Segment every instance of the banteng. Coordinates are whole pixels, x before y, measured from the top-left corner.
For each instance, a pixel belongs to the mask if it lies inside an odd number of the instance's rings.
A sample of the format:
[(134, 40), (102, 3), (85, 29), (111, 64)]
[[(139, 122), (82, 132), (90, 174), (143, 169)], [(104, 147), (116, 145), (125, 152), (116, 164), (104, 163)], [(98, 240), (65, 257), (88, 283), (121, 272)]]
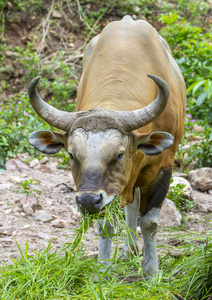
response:
[[(33, 132), (30, 136), (29, 141), (34, 147), (42, 152), (51, 154), (56, 153), (64, 147), (70, 154), (71, 168), (78, 193), (76, 199), (78, 209), (82, 212), (86, 210), (90, 213), (98, 213), (117, 196), (122, 196), (122, 205), (125, 209), (128, 225), (135, 233), (137, 225), (137, 213), (140, 213), (140, 225), (144, 242), (144, 253), (143, 266), (144, 272), (151, 276), (158, 271), (158, 264), (156, 246), (156, 233), (158, 225), (158, 218), (161, 206), (168, 190), (175, 153), (183, 134), (183, 126), (185, 111), (186, 95), (185, 84), (180, 70), (172, 56), (169, 46), (150, 24), (145, 21), (133, 21), (131, 17), (126, 16), (120, 21), (116, 21), (107, 25), (99, 35), (92, 39), (87, 46), (84, 54), (82, 75), (78, 88), (76, 111), (71, 113), (56, 109), (42, 100), (36, 89), (40, 77), (33, 79), (29, 86), (29, 96), (32, 106), (40, 117), (53, 126), (64, 131), (63, 133), (44, 131)], [(99, 260), (106, 264), (110, 257), (111, 239), (99, 236)], [(112, 226), (107, 224), (109, 234), (113, 232)], [(131, 235), (137, 245), (135, 234)]]

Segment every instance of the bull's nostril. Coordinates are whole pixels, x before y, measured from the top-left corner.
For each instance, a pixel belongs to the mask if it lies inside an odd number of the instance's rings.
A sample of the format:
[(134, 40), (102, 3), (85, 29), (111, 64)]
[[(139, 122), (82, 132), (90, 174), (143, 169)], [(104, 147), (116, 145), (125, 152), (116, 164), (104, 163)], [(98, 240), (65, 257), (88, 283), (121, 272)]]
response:
[(102, 194), (100, 194), (100, 195), (96, 197), (96, 201), (95, 205), (96, 207), (99, 206), (102, 200)]
[(96, 203), (95, 204), (94, 206), (97, 207), (100, 205), (101, 201), (100, 200)]

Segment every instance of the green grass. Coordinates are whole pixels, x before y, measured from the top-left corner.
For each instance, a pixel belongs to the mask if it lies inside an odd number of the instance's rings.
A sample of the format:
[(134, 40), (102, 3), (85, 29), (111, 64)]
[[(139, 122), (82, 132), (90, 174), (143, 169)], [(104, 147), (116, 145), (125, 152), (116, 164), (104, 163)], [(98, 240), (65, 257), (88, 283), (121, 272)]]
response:
[[(25, 251), (17, 244), (20, 253), (20, 257), (16, 259), (12, 259), (12, 265), (2, 265), (0, 273), (0, 299), (4, 300), (27, 299), (55, 299), (129, 299), (190, 299), (199, 300), (207, 299), (212, 293), (212, 241), (211, 236), (205, 237), (201, 243), (192, 243), (192, 235), (189, 236), (190, 242), (179, 245), (182, 254), (179, 258), (175, 258), (169, 254), (160, 256), (160, 266), (161, 270), (158, 275), (147, 281), (143, 280), (141, 261), (142, 257), (138, 256), (130, 257), (125, 261), (121, 261), (118, 257), (118, 251), (116, 247), (111, 260), (111, 265), (106, 271), (102, 272), (101, 267), (94, 258), (88, 258), (85, 254), (85, 250), (82, 245), (83, 239), (90, 224), (94, 221), (98, 220), (97, 216), (86, 216), (80, 220), (80, 225), (72, 241), (64, 246), (61, 251), (53, 251), (50, 243), (48, 247), (44, 250), (39, 252), (33, 251), (33, 255), (28, 254), (29, 245), (27, 239)], [(115, 213), (118, 218), (118, 224), (124, 223), (123, 227), (127, 230), (123, 217), (123, 213), (118, 210), (117, 200), (105, 213), (104, 220), (111, 221)], [(123, 237), (122, 233), (116, 235), (119, 239)], [(94, 280), (95, 275), (99, 280)]]

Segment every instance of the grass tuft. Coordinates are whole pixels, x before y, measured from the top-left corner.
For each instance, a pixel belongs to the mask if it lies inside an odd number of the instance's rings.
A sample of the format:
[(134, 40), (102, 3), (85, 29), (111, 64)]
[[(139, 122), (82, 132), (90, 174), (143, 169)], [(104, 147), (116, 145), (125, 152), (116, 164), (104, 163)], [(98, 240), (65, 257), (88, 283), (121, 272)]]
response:
[[(118, 241), (125, 241), (129, 231), (125, 222), (123, 213), (119, 208), (119, 200), (118, 198), (105, 209), (104, 214), (91, 215), (87, 215), (82, 216), (77, 230), (72, 241), (64, 246), (61, 251), (53, 251), (51, 241), (46, 249), (38, 252), (34, 251), (32, 256), (28, 254), (29, 245), (27, 239), (25, 251), (17, 244), (20, 253), (20, 257), (16, 259), (12, 259), (12, 264), (8, 266), (3, 264), (0, 273), (0, 299), (8, 300), (23, 299), (21, 300), (40, 299), (131, 299), (189, 299), (200, 300), (207, 299), (212, 293), (212, 241), (209, 236), (205, 242), (197, 246), (191, 243), (183, 245), (184, 253), (178, 258), (174, 258), (169, 254), (161, 259), (161, 270), (157, 276), (155, 276), (148, 281), (143, 280), (142, 276), (141, 257), (138, 255), (129, 257), (129, 260), (123, 261), (118, 258)], [(92, 258), (88, 258), (85, 253), (82, 243), (88, 229), (91, 223), (97, 222), (99, 217), (103, 218), (105, 222), (108, 221), (114, 224), (114, 217), (117, 218), (116, 224), (117, 224), (115, 237), (117, 238), (117, 244), (109, 271), (102, 273), (101, 266)], [(98, 281), (93, 280), (96, 275), (98, 277)]]

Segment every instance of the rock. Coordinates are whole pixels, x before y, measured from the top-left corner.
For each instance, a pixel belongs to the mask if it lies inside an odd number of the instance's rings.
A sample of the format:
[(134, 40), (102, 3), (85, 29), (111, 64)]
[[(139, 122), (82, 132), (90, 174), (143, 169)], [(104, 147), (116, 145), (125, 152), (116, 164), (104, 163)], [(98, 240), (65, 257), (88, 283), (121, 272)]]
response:
[(28, 196), (24, 195), (21, 199), (21, 201), (20, 201), (23, 206), (25, 205), (29, 205), (32, 209), (34, 211), (36, 210), (38, 206), (38, 202), (37, 198), (32, 196)]
[(193, 212), (187, 213), (186, 217), (187, 215), (187, 221), (190, 221), (191, 220), (197, 223), (197, 222), (202, 221), (200, 222), (204, 221), (204, 219), (201, 215), (197, 214), (195, 214)]
[(62, 193), (70, 193), (74, 191), (74, 189), (66, 184), (67, 183), (60, 183), (56, 185), (54, 189), (54, 191)]
[(29, 161), (30, 160), (30, 156), (29, 153), (20, 153), (22, 154), (17, 154), (16, 158), (19, 158), (21, 161), (26, 162), (24, 161)]
[(58, 11), (54, 10), (52, 14), (53, 17), (59, 19), (63, 18), (62, 17), (62, 14)]
[(42, 232), (40, 232), (37, 234), (39, 238), (41, 238), (45, 240), (50, 240), (50, 237), (46, 234)]
[(211, 196), (212, 194), (212, 189), (209, 189), (208, 192)]
[(41, 168), (41, 164), (40, 163), (38, 164), (33, 168), (36, 170), (40, 170)]
[(33, 159), (35, 160), (32, 160), (29, 164), (31, 168), (33, 168), (37, 165), (39, 164), (39, 160), (37, 159)]
[(189, 176), (188, 178), (190, 182), (192, 187), (195, 189), (203, 191), (208, 191), (206, 190), (212, 189), (212, 168), (200, 168), (202, 169), (193, 170), (189, 172)]
[(192, 161), (189, 165), (188, 163), (187, 170), (189, 171), (193, 170), (195, 168), (197, 161)]
[(212, 195), (205, 193), (204, 193), (197, 191), (193, 191), (193, 194), (194, 200), (199, 211), (206, 213), (212, 213)]
[(200, 136), (198, 136), (193, 133), (186, 133), (186, 137), (187, 141), (198, 141), (202, 139), (202, 137)]
[(173, 181), (170, 185), (170, 189), (172, 187), (176, 187), (177, 185), (181, 185), (183, 186), (181, 192), (182, 192), (181, 196), (185, 199), (192, 200), (192, 188), (189, 182), (189, 181), (182, 177), (172, 177)]
[(199, 126), (196, 124), (194, 124), (192, 130), (194, 132), (200, 133), (204, 133), (204, 129), (200, 126)]
[(7, 67), (5, 68), (0, 68), (0, 80), (6, 80), (10, 79), (13, 75), (15, 71), (15, 70), (12, 64), (7, 64)]
[(37, 212), (35, 218), (36, 216), (36, 219), (41, 221), (44, 222), (48, 222), (54, 219), (53, 218), (50, 214), (49, 214), (44, 211), (45, 210), (41, 210)]
[(23, 181), (22, 180), (19, 176), (12, 176), (9, 178), (10, 182), (17, 184), (19, 184)]
[(51, 169), (45, 166), (47, 165), (43, 164), (40, 164), (40, 170), (45, 173), (53, 173)]
[(38, 205), (38, 201), (36, 197), (28, 196), (24, 195), (21, 199), (21, 203), (23, 207), (23, 209), (26, 215), (28, 216), (32, 216), (34, 212)]
[(66, 225), (64, 220), (58, 219), (54, 219), (56, 220), (53, 220), (51, 224), (52, 224), (52, 226), (59, 228), (64, 228), (65, 226)]
[(170, 199), (165, 199), (163, 204), (161, 210), (159, 217), (159, 226), (162, 227), (174, 227), (181, 226), (181, 221), (182, 217), (180, 213), (177, 209), (176, 206), (173, 201), (169, 200)]
[(23, 209), (26, 215), (28, 216), (32, 216), (33, 214), (33, 210), (31, 206), (29, 205), (31, 204), (25, 203), (27, 204), (23, 204)]
[(40, 160), (40, 164), (44, 164), (49, 161), (49, 158), (45, 156), (46, 157), (44, 157)]
[(188, 174), (181, 172), (174, 172), (172, 175), (172, 177), (182, 177), (186, 179), (187, 177), (188, 179)]
[(53, 172), (55, 172), (56, 171), (58, 166), (58, 162), (50, 161), (48, 162), (47, 162), (45, 166)]
[(9, 159), (6, 163), (5, 165), (6, 169), (6, 170), (11, 171), (29, 171), (31, 170), (29, 166), (21, 161), (22, 160), (16, 159)]
[[(75, 44), (73, 43), (69, 43), (69, 47), (74, 48), (75, 46)], [(67, 101), (69, 104), (68, 100)], [(72, 102), (71, 101), (71, 103), (72, 103)]]
[(15, 214), (16, 213), (20, 214), (19, 213), (23, 211), (21, 207), (18, 206), (13, 208), (13, 213)]
[(13, 59), (11, 60), (16, 59), (20, 56), (19, 55), (17, 52), (12, 51), (7, 50), (9, 51), (6, 51), (5, 53), (7, 57)]

